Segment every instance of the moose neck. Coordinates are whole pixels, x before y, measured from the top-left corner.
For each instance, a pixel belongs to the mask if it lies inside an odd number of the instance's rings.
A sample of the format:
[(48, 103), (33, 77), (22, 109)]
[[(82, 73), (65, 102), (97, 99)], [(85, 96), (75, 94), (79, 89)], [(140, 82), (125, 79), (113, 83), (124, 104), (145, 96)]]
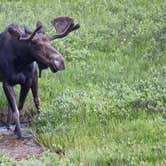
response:
[(14, 48), (16, 51), (16, 55), (15, 60), (14, 62), (16, 67), (19, 72), (23, 70), (25, 67), (27, 65), (33, 62), (34, 61), (36, 60), (31, 56), (30, 47), (31, 46), (27, 43), (23, 41), (24, 42), (15, 42), (14, 44)]

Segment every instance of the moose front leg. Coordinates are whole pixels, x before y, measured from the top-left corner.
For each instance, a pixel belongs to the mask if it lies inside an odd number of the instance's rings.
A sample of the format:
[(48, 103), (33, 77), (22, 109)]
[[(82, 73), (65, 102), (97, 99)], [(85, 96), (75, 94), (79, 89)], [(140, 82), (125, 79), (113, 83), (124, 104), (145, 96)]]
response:
[(26, 98), (32, 84), (32, 79), (27, 79), (25, 83), (21, 85), (20, 95), (19, 97), (19, 101), (18, 108), (20, 112), (23, 108), (25, 101)]
[[(29, 78), (25, 83), (21, 85), (20, 95), (19, 98), (19, 102), (18, 107), (19, 113), (22, 111), (25, 101), (26, 98), (31, 86), (32, 82), (31, 78), (30, 80)], [(18, 132), (18, 130), (19, 130), (17, 126), (16, 125), (14, 132)], [(11, 120), (11, 115), (10, 118)]]
[[(7, 121), (7, 129), (10, 130), (10, 126), (12, 118), (12, 112), (9, 102), (8, 103), (8, 108)], [(16, 99), (16, 94), (14, 94), (15, 96)]]
[(7, 121), (7, 129), (10, 130), (10, 126), (12, 118), (12, 112), (9, 102), (8, 104), (8, 108)]
[[(21, 88), (19, 98), (19, 100), (18, 109), (20, 113), (23, 108), (27, 95), (30, 89), (31, 88), (33, 96), (33, 99), (36, 107), (38, 111), (39, 114), (40, 112), (40, 101), (38, 95), (38, 82), (37, 71), (36, 71), (33, 76), (33, 80), (32, 78), (28, 78), (24, 84), (21, 84)], [(12, 117), (12, 113), (11, 108), (9, 103), (8, 105), (8, 109), (7, 124), (7, 129), (10, 129), (10, 125)], [(15, 133), (17, 130), (17, 128), (15, 128)]]
[(17, 132), (18, 138), (22, 138), (22, 135), (20, 122), (19, 117), (19, 111), (17, 107), (15, 93), (13, 87), (7, 82), (3, 82), (3, 88), (6, 95), (7, 99), (12, 111), (14, 118), (17, 130)]
[[(19, 96), (19, 101), (18, 108), (19, 112), (22, 110), (25, 102), (25, 100), (30, 89), (32, 82), (31, 78), (30, 80), (29, 78), (25, 83), (21, 85), (20, 95)], [(12, 111), (10, 105), (11, 104), (8, 104), (8, 108), (7, 123), (7, 129), (10, 129), (10, 126), (12, 118)], [(17, 132), (17, 126), (15, 129), (15, 132)]]
[(37, 108), (38, 113), (40, 113), (40, 100), (38, 96), (38, 81), (37, 68), (34, 73), (32, 82), (31, 89), (33, 97), (33, 98), (35, 104), (36, 109)]

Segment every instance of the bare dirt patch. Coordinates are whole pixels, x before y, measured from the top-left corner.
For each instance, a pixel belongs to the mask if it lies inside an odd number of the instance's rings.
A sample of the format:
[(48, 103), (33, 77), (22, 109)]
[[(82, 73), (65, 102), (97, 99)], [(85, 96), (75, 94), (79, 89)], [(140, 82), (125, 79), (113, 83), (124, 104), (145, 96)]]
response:
[[(7, 130), (6, 127), (2, 126), (0, 126), (0, 150), (5, 153), (10, 157), (15, 160), (19, 161), (23, 159), (28, 159), (32, 157), (38, 158), (40, 157), (42, 152), (43, 152), (43, 149), (34, 142), (30, 129), (24, 127), (23, 129), (22, 127), (23, 135), (28, 137), (27, 139), (21, 140), (17, 139), (17, 137), (11, 130)], [(14, 129), (14, 126), (12, 126), (12, 130)]]

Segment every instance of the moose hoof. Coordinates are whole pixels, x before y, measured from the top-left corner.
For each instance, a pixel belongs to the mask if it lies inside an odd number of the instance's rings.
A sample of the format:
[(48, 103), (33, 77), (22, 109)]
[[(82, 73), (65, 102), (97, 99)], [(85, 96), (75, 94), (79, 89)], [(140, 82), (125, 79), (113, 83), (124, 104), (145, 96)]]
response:
[(21, 132), (17, 132), (16, 134), (18, 137), (18, 139), (22, 139), (23, 137)]
[(7, 130), (11, 130), (11, 129), (10, 125), (8, 125), (6, 126)]
[(18, 132), (17, 127), (15, 127), (14, 132), (15, 133), (17, 134), (17, 130)]
[(15, 126), (14, 132), (18, 137), (18, 139), (22, 139), (23, 135), (22, 137), (22, 133), (21, 130), (16, 127)]

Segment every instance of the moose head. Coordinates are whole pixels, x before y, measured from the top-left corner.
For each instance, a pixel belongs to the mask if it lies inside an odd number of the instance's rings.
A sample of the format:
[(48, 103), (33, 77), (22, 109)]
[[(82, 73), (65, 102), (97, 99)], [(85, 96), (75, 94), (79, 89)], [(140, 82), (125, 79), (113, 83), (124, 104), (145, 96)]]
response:
[(51, 41), (56, 40), (54, 39), (62, 38), (66, 36), (71, 32), (79, 28), (81, 26), (78, 24), (74, 24), (74, 20), (72, 18), (68, 17), (60, 17), (56, 18), (51, 22), (53, 26), (54, 26), (56, 30), (56, 34), (52, 36), (46, 36), (45, 31), (45, 29), (42, 23), (38, 21), (36, 25), (36, 29), (32, 32), (28, 27), (25, 27), (25, 33), (21, 32), (18, 27), (19, 26), (13, 26), (13, 24), (12, 24), (8, 27), (8, 31), (11, 35), (13, 37), (17, 39), (20, 44), (24, 47), (28, 48), (28, 54), (31, 55), (31, 59), (32, 58), (38, 62), (39, 66), (40, 73), (43, 68), (47, 68), (48, 67), (50, 68), (52, 72), (56, 72), (62, 70), (66, 69), (65, 68), (64, 58), (62, 54), (57, 51), (51, 44)]

